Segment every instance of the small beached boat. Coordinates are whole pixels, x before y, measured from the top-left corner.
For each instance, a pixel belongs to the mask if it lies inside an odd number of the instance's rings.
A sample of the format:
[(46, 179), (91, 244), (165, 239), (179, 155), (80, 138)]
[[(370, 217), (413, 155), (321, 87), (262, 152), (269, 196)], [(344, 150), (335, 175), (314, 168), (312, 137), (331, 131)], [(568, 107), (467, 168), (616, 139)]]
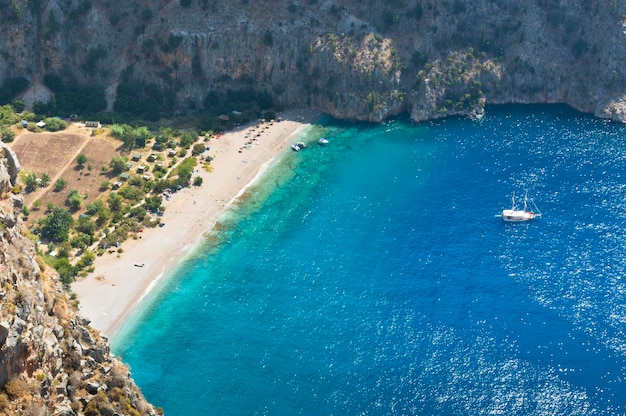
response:
[(300, 150), (300, 146), (296, 143), (295, 143), (291, 145), (292, 150), (298, 152)]
[(515, 195), (513, 195), (512, 200), (512, 205), (511, 209), (506, 209), (502, 211), (502, 217), (504, 221), (511, 222), (522, 222), (532, 220), (536, 218), (541, 217), (541, 213), (532, 199), (529, 199), (525, 194), (524, 200), (524, 204), (522, 209), (517, 209), (515, 199)]

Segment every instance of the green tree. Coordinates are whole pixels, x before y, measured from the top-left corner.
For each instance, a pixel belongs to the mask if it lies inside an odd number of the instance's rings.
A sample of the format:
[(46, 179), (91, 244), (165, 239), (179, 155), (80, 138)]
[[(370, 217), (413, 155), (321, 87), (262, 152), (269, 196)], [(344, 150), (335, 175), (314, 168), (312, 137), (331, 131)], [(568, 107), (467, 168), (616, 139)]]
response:
[(31, 192), (35, 190), (37, 187), (38, 183), (37, 179), (37, 175), (34, 172), (30, 171), (24, 174), (22, 178), (27, 192)]
[(124, 127), (127, 125), (121, 124), (112, 124), (110, 128), (111, 136), (112, 136), (121, 140), (125, 133), (126, 128)]
[(46, 124), (45, 129), (52, 132), (63, 130), (68, 127), (67, 126), (67, 122), (61, 119), (54, 117), (48, 117), (50, 118), (45, 118), (44, 121)]
[(181, 135), (180, 139), (180, 143), (183, 148), (189, 148), (197, 139), (197, 133), (193, 132), (194, 133), (186, 132)]
[(99, 227), (103, 225), (111, 218), (111, 212), (109, 208), (101, 199), (97, 199), (88, 205), (86, 210), (87, 214), (92, 216), (96, 215), (96, 223)]
[(55, 182), (54, 186), (54, 190), (55, 192), (59, 192), (64, 189), (67, 185), (67, 180), (63, 178), (60, 178)]
[(14, 99), (11, 103), (11, 105), (16, 113), (20, 113), (24, 110), (25, 106), (25, 103), (23, 99), (17, 98), (18, 99)]
[(69, 242), (65, 241), (58, 245), (57, 252), (57, 257), (67, 258), (69, 259), (73, 249), (72, 245)]
[(58, 273), (63, 284), (69, 286), (73, 282), (75, 274), (74, 268), (68, 260), (68, 259), (63, 257), (58, 259), (54, 262), (53, 266)]
[(0, 127), (0, 140), (4, 141), (4, 142), (8, 143), (13, 141), (15, 137), (15, 133), (13, 131), (6, 127), (2, 127), (1, 129)]
[(67, 240), (69, 233), (74, 221), (70, 212), (65, 209), (56, 207), (52, 211), (43, 221), (44, 225), (41, 230), (41, 236), (50, 240), (59, 242)]
[(158, 196), (150, 196), (152, 197), (147, 197), (145, 200), (145, 206), (146, 210), (153, 212), (163, 211), (162, 210), (162, 197)]
[(205, 145), (202, 143), (195, 143), (192, 149), (192, 155), (197, 155), (203, 153), (205, 150)]
[(88, 235), (93, 236), (97, 229), (97, 225), (90, 217), (86, 216), (80, 216), (75, 227), (76, 230), (80, 232)]
[(81, 208), (83, 199), (79, 192), (76, 190), (72, 190), (68, 193), (66, 202), (73, 211), (75, 211)]
[(79, 166), (84, 166), (87, 161), (88, 160), (86, 155), (82, 153), (80, 153), (77, 157), (76, 161)]
[(117, 212), (121, 210), (123, 206), (123, 200), (121, 196), (116, 192), (111, 192), (108, 199), (108, 203), (109, 209), (113, 212)]
[(121, 140), (127, 149), (132, 150), (136, 145), (136, 131), (130, 125), (124, 124), (113, 124), (111, 127), (111, 135)]
[(136, 128), (134, 132), (135, 144), (138, 147), (142, 148), (146, 146), (147, 141), (153, 137), (152, 133), (149, 131), (147, 127), (143, 126)]
[(155, 138), (155, 142), (160, 144), (164, 144), (171, 140), (174, 136), (174, 132), (172, 128), (168, 127), (160, 127), (159, 131), (156, 137)]
[(95, 258), (95, 254), (91, 251), (87, 250), (85, 250), (81, 257), (80, 261), (85, 265), (90, 265), (94, 262)]
[(144, 194), (143, 190), (139, 188), (134, 186), (127, 185), (122, 187), (118, 190), (118, 195), (122, 196), (125, 199), (134, 203), (138, 203), (144, 198)]
[(110, 165), (109, 163), (110, 168), (114, 175), (118, 175), (125, 171), (126, 169), (127, 160), (125, 157), (119, 156), (114, 156), (111, 160)]
[(47, 187), (49, 184), (51, 180), (50, 174), (44, 173), (41, 175), (40, 182), (40, 186), (43, 187)]
[(86, 209), (86, 213), (91, 216), (99, 214), (102, 211), (108, 209), (105, 203), (101, 199), (97, 199), (87, 205)]

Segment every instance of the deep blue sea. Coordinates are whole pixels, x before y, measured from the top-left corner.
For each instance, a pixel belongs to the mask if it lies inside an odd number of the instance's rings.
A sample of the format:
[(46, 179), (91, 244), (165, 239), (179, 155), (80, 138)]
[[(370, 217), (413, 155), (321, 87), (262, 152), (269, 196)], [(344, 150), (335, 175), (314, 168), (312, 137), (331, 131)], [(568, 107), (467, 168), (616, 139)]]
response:
[[(163, 408), (165, 415), (626, 415), (626, 126), (599, 120), (559, 106), (506, 106), (488, 109), (482, 122), (456, 118), (418, 124), (398, 120), (380, 125), (349, 124), (323, 118), (300, 137), (311, 144), (299, 153), (288, 151), (224, 218), (218, 231), (148, 298), (114, 341), (114, 351), (130, 364), (133, 377), (151, 402)], [(528, 223), (506, 223), (497, 215), (527, 191), (544, 215)], [(315, 144), (321, 135), (331, 142), (325, 146)]]

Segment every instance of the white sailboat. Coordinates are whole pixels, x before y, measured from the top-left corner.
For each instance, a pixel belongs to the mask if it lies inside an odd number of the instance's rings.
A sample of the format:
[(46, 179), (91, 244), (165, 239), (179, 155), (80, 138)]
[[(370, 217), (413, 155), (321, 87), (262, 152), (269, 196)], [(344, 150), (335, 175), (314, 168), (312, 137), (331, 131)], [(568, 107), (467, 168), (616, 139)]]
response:
[(542, 215), (538, 208), (534, 202), (534, 200), (530, 199), (525, 194), (524, 200), (524, 204), (522, 209), (518, 209), (516, 205), (515, 199), (515, 195), (513, 195), (512, 200), (512, 205), (511, 209), (506, 209), (502, 211), (502, 217), (504, 221), (511, 222), (522, 222), (532, 220), (539, 217)]

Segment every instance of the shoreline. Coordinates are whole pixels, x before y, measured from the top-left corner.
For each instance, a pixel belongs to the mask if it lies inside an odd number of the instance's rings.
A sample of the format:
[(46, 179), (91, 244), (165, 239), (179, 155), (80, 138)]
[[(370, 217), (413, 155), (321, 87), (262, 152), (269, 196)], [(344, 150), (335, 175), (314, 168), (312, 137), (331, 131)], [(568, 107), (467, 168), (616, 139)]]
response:
[(219, 217), (255, 183), (261, 180), (275, 159), (283, 153), (290, 150), (290, 145), (313, 121), (318, 113), (307, 110), (281, 112), (282, 122), (251, 124), (224, 133), (219, 139), (213, 138), (209, 143), (210, 151), (204, 154), (213, 156), (210, 172), (199, 164), (193, 175), (203, 178), (202, 186), (185, 188), (173, 194), (170, 199), (162, 201), (165, 208), (161, 221), (165, 226), (145, 229), (138, 238), (125, 241), (122, 245), (122, 253), (105, 253), (94, 261), (95, 271), (70, 285), (79, 300), (79, 313), (91, 321), (91, 325), (110, 339), (115, 337), (133, 312), (141, 303), (161, 282), (163, 278), (171, 274), (179, 263), (201, 244), (204, 235), (214, 227)]

